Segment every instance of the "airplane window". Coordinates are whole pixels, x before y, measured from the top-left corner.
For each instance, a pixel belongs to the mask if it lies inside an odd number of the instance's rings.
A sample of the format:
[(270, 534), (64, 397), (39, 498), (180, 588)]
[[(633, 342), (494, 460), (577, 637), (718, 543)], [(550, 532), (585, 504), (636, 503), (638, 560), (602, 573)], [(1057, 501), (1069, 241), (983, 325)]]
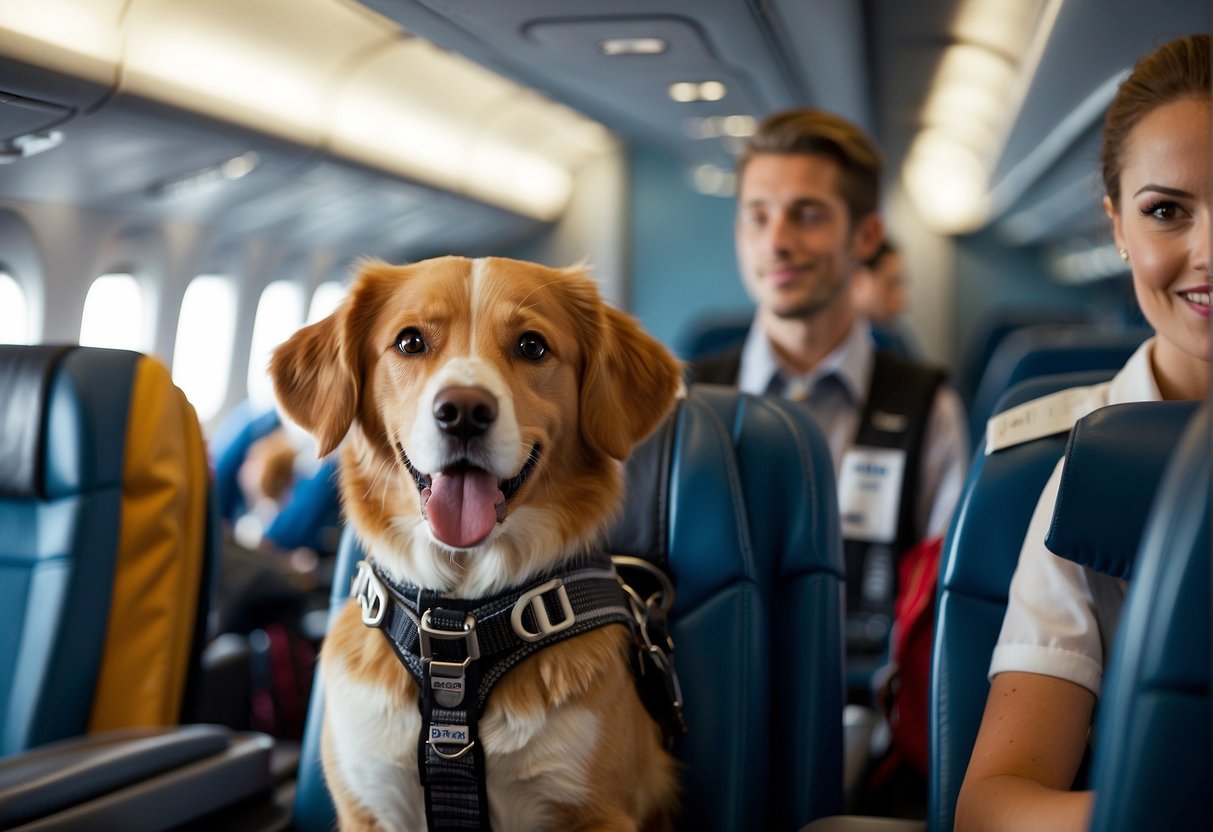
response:
[(220, 275), (200, 275), (191, 281), (184, 295), (177, 329), (172, 372), (174, 382), (184, 391), (196, 410), (200, 420), (205, 421), (215, 416), (223, 405), (228, 382), (235, 329), (236, 298), (231, 279)]
[(8, 273), (0, 272), (0, 343), (15, 343), (22, 344), (29, 343), (29, 334), (28, 315), (25, 294), (21, 286)]
[(87, 294), (83, 310), (79, 341), (81, 345), (100, 347), (128, 349), (139, 351), (146, 350), (146, 330), (142, 288), (131, 274), (115, 274), (101, 275), (94, 281)]
[(308, 311), (307, 323), (313, 323), (329, 315), (337, 306), (346, 294), (346, 287), (341, 281), (331, 280), (320, 284), (314, 291)]
[(286, 339), (303, 324), (303, 298), (301, 288), (296, 284), (280, 279), (268, 285), (263, 291), (258, 304), (252, 337), (247, 384), (249, 397), (256, 405), (268, 407), (273, 403), (272, 387), (267, 371), (270, 354), (275, 347)]

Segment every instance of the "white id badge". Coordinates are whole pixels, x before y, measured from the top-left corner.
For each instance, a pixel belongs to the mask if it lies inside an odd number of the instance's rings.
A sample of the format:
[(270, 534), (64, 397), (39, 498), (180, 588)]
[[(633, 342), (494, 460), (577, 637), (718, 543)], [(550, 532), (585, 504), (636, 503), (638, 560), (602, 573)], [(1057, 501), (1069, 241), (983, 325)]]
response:
[(876, 543), (890, 543), (895, 540), (900, 510), (900, 500), (906, 455), (904, 450), (856, 446), (845, 454), (842, 462), (838, 488), (839, 505), (843, 538)]

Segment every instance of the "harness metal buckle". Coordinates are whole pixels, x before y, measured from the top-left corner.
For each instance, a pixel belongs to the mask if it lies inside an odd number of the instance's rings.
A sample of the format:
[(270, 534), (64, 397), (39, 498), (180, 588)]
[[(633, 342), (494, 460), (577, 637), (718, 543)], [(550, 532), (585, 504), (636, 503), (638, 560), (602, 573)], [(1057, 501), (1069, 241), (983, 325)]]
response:
[[(468, 726), (459, 724), (432, 724), (428, 725), (429, 737), (426, 742), (439, 757), (449, 761), (457, 760), (470, 752), (475, 745), (475, 741), (471, 740)], [(459, 751), (451, 752), (443, 752), (439, 746), (459, 747)]]
[[(555, 578), (522, 594), (511, 611), (511, 625), (515, 633), (525, 641), (534, 642), (552, 634), (560, 632), (572, 626), (575, 621), (575, 616), (565, 587), (561, 579)], [(554, 590), (563, 615), (560, 621), (554, 623), (550, 620), (542, 595)], [(539, 632), (530, 632), (523, 624), (522, 617), (528, 605), (532, 610)]]
[(419, 627), (419, 637), (421, 658), (426, 661), (432, 660), (431, 639), (448, 640), (466, 639), (467, 661), (479, 659), (480, 655), (479, 651), (478, 638), (475, 631), (476, 623), (475, 617), (469, 613), (465, 615), (462, 631), (452, 631), (432, 628), (431, 623), (430, 611), (428, 610), (422, 615)]
[[(672, 608), (675, 596), (674, 587), (670, 578), (664, 570), (647, 560), (638, 557), (622, 555), (611, 555), (611, 561), (617, 570), (616, 577), (622, 588), (642, 608), (656, 606), (667, 612)], [(617, 571), (621, 569), (632, 569), (640, 573), (657, 586), (657, 590), (646, 598), (642, 598), (639, 592), (634, 588)]]
[(361, 608), (361, 617), (364, 624), (369, 627), (378, 627), (382, 622), (387, 612), (386, 591), (381, 582), (366, 561), (358, 561), (357, 571), (352, 580), (350, 595), (358, 600)]

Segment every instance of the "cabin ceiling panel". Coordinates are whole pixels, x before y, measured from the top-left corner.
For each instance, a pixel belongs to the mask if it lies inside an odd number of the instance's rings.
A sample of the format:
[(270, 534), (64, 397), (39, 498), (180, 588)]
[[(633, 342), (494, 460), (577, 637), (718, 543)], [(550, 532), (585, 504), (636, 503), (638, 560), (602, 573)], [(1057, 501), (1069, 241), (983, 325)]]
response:
[[(0, 200), (67, 204), (159, 220), (180, 220), (241, 234), (265, 234), (308, 246), (324, 245), (390, 258), (407, 251), (434, 248), (437, 235), (416, 223), (401, 224), (399, 217), (414, 213), (425, 215), (443, 205), (443, 224), (458, 230), (460, 216), (477, 218), (463, 226), (494, 240), (536, 233), (545, 225), (462, 197), (329, 157), (320, 152), (130, 95), (118, 95), (103, 108), (63, 125), (64, 143), (49, 151), (0, 167)], [(231, 181), (217, 181), (214, 173), (225, 161), (255, 154), (255, 166), (245, 175)]]
[[(816, 0), (812, 3), (729, 0), (589, 0), (572, 5), (562, 0), (525, 0), (503, 4), (494, 0), (362, 0), (365, 4), (420, 35), (547, 94), (609, 125), (626, 138), (668, 148), (690, 163), (732, 164), (733, 154), (727, 138), (690, 138), (687, 119), (734, 115), (761, 116), (778, 108), (809, 103), (852, 114), (864, 122), (867, 85), (862, 19), (853, 0)], [(728, 93), (718, 101), (675, 102), (666, 90), (676, 81), (723, 81)], [(658, 54), (605, 55), (600, 46), (610, 38), (660, 38), (665, 48)]]

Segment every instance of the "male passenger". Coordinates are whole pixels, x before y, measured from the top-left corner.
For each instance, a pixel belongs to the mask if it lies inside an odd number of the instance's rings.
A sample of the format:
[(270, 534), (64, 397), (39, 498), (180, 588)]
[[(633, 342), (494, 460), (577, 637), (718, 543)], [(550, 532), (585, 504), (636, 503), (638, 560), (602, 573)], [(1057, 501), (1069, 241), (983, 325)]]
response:
[(827, 112), (794, 110), (768, 116), (749, 142), (737, 165), (738, 201), (734, 240), (743, 284), (758, 308), (744, 344), (691, 363), (693, 381), (736, 385), (750, 394), (776, 393), (804, 403), (826, 434), (835, 468), (846, 548), (849, 688), (861, 690), (885, 658), (891, 624), (898, 557), (922, 541), (943, 536), (963, 483), (968, 455), (967, 427), (958, 395), (942, 385), (942, 373), (875, 350), (868, 322), (856, 314), (851, 295), (852, 277), (858, 265), (873, 255), (885, 234), (877, 203), (882, 160), (869, 138), (856, 126)]
[(908, 305), (908, 295), (902, 257), (896, 246), (886, 237), (879, 245), (874, 253), (854, 273), (852, 295), (857, 312), (868, 320), (878, 349), (889, 351), (912, 360), (916, 353), (912, 345), (912, 340), (904, 328), (902, 317)]

